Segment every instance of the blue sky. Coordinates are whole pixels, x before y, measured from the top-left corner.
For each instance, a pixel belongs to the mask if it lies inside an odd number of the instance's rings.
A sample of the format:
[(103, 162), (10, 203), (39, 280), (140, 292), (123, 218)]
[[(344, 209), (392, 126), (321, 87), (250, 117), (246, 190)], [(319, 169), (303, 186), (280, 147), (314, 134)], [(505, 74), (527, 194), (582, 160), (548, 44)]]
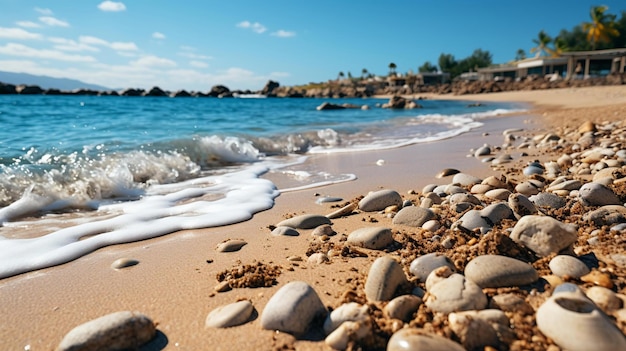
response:
[(540, 29), (555, 37), (561, 29), (568, 29), (588, 19), (591, 6), (603, 4), (609, 6), (609, 12), (619, 15), (626, 7), (625, 0), (595, 2), (582, 0), (505, 1), (501, 0), (407, 0), (370, 1), (222, 0), (134, 1), (0, 0), (0, 70), (76, 79), (113, 88), (158, 86), (170, 90), (180, 89), (206, 91), (216, 84), (223, 84), (232, 89), (261, 89), (268, 79), (279, 81), (284, 86), (324, 81), (335, 78), (340, 71), (360, 77), (363, 68), (374, 74), (386, 75), (390, 61), (396, 63), (398, 72), (414, 71), (427, 60), (436, 64), (440, 53), (449, 53), (462, 60), (478, 48), (490, 51), (496, 64), (513, 60), (518, 49), (529, 51)]

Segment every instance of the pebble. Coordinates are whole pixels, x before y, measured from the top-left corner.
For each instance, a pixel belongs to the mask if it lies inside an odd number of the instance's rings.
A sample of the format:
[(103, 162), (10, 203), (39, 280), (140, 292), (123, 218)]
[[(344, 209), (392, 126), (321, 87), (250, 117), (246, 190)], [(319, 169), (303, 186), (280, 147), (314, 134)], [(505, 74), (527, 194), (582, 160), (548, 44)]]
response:
[(500, 294), (493, 296), (490, 302), (490, 307), (499, 309), (505, 312), (521, 313), (524, 315), (531, 315), (535, 312), (533, 308), (523, 299), (517, 295), (512, 293), (506, 293), (504, 294)]
[(368, 315), (369, 307), (366, 305), (361, 305), (355, 302), (351, 302), (347, 303), (344, 303), (328, 314), (324, 322), (323, 327), (325, 334), (328, 335), (336, 329), (343, 323), (347, 321), (362, 322), (369, 319), (369, 313)]
[(554, 209), (558, 209), (564, 207), (566, 203), (565, 199), (559, 196), (552, 193), (542, 192), (535, 195), (530, 196), (529, 199), (536, 206), (541, 207), (545, 207)]
[(589, 267), (579, 259), (568, 255), (558, 255), (550, 260), (549, 265), (550, 269), (552, 273), (560, 277), (565, 277), (567, 276), (572, 278), (577, 279), (589, 273), (590, 271)]
[(326, 235), (328, 236), (332, 236), (336, 235), (336, 233), (330, 225), (325, 224), (317, 227), (311, 232), (312, 237), (313, 236), (322, 236)]
[(529, 196), (534, 195), (540, 192), (540, 188), (528, 181), (525, 181), (520, 183), (515, 186), (515, 191), (524, 195)]
[(439, 172), (436, 176), (436, 178), (442, 178), (446, 177), (460, 173), (460, 171), (456, 169), (448, 168), (446, 168)]
[(498, 189), (494, 189), (490, 190), (483, 194), (488, 198), (498, 200), (507, 200), (511, 194), (510, 190), (499, 188)]
[(611, 289), (613, 288), (613, 283), (610, 277), (606, 274), (594, 269), (589, 273), (579, 278), (581, 281), (595, 284), (595, 285)]
[(509, 237), (517, 243), (523, 245), (543, 258), (553, 253), (557, 253), (573, 244), (577, 238), (577, 229), (576, 225), (563, 223), (551, 217), (545, 216), (529, 215), (521, 218), (514, 227)]
[(156, 335), (156, 327), (152, 320), (148, 317), (138, 312), (124, 311), (120, 311), (103, 316), (85, 323), (76, 327), (66, 334), (56, 349), (58, 351), (97, 350), (113, 350), (136, 349), (151, 340)]
[(351, 232), (348, 236), (347, 243), (366, 248), (376, 250), (381, 250), (393, 243), (393, 235), (390, 228), (383, 227), (364, 227)]
[(327, 311), (314, 289), (308, 283), (301, 281), (293, 281), (280, 288), (270, 299), (267, 303), (261, 315), (261, 325), (263, 329), (270, 330), (275, 330), (296, 335), (304, 334), (312, 323), (315, 318), (321, 315), (326, 315)]
[(626, 222), (626, 207), (618, 205), (609, 205), (607, 206), (603, 206), (595, 210), (585, 213), (582, 218), (585, 221), (592, 221), (595, 225), (599, 226), (610, 225)]
[(602, 309), (605, 313), (610, 314), (614, 311), (622, 308), (624, 302), (618, 297), (616, 293), (609, 289), (604, 287), (598, 286), (594, 286), (589, 288), (586, 292), (586, 296), (594, 302), (598, 307)]
[(590, 182), (582, 186), (579, 190), (579, 197), (583, 204), (587, 206), (595, 206), (618, 205), (622, 204), (616, 194), (609, 188), (604, 185), (597, 183)]
[(487, 346), (492, 346), (497, 347), (499, 341), (497, 332), (491, 325), (490, 323), (478, 317), (477, 311), (466, 311), (468, 312), (449, 313), (448, 318), (450, 327), (460, 340), (463, 346), (468, 350), (483, 349)]
[(386, 351), (465, 351), (465, 348), (459, 344), (449, 339), (439, 335), (431, 333), (429, 333), (423, 329), (411, 328), (403, 328), (393, 334), (388, 342)]
[(369, 193), (369, 194), (359, 201), (358, 206), (362, 211), (369, 212), (381, 211), (388, 207), (393, 205), (400, 206), (402, 205), (402, 197), (397, 191), (385, 189)]
[(452, 195), (448, 198), (448, 202), (451, 204), (462, 203), (469, 203), (475, 205), (482, 205), (482, 202), (475, 196), (471, 194), (467, 193), (459, 193), (457, 194)]
[(620, 330), (588, 299), (580, 292), (564, 292), (554, 295), (543, 303), (537, 311), (536, 316), (537, 325), (540, 331), (555, 342), (560, 348), (572, 351), (581, 351), (592, 350), (597, 351), (620, 350), (626, 350), (626, 339)]
[(476, 184), (480, 184), (483, 180), (479, 178), (465, 173), (458, 173), (454, 175), (452, 180), (452, 184), (461, 186), (466, 187), (470, 187)]
[(216, 251), (221, 252), (231, 252), (238, 251), (244, 246), (248, 243), (247, 242), (243, 240), (235, 239), (227, 239), (227, 240), (217, 245), (216, 250)]
[(333, 219), (338, 218), (352, 214), (358, 207), (358, 203), (351, 203), (337, 210), (332, 212), (325, 216), (329, 219)]
[(493, 225), (498, 224), (502, 219), (511, 218), (513, 217), (513, 212), (506, 203), (494, 203), (481, 210), (471, 210), (467, 212), (455, 223), (454, 227), (461, 226), (467, 230), (472, 231), (477, 229), (486, 228), (487, 230), (491, 229)]
[(466, 278), (475, 283), (482, 288), (493, 288), (519, 286), (531, 284), (539, 279), (538, 273), (533, 266), (525, 262), (509, 257), (497, 255), (482, 255), (473, 259), (466, 265), (464, 273)]
[(426, 222), (436, 217), (434, 213), (430, 209), (414, 206), (410, 206), (402, 209), (395, 215), (392, 221), (393, 225), (404, 225), (412, 227), (420, 227)]
[(508, 198), (508, 206), (512, 209), (514, 214), (517, 219), (519, 219), (524, 216), (529, 215), (533, 215), (538, 213), (538, 211), (533, 203), (529, 199), (529, 198), (524, 195), (520, 194), (511, 194)]
[(430, 220), (426, 222), (422, 225), (423, 230), (424, 229), (433, 232), (437, 231), (441, 226), (440, 222), (437, 220)]
[(491, 187), (495, 188), (507, 188), (507, 186), (506, 182), (501, 179), (494, 176), (489, 176), (482, 181), (481, 184), (493, 186)]
[(319, 253), (314, 253), (310, 255), (307, 261), (310, 264), (316, 265), (320, 265), (322, 264), (330, 261), (329, 257), (326, 254), (318, 252)]
[(384, 256), (375, 260), (370, 268), (364, 287), (366, 297), (370, 301), (388, 301), (392, 299), (395, 292), (400, 285), (405, 284), (407, 280), (401, 265), (395, 260), (388, 256)]
[(277, 224), (277, 227), (284, 226), (290, 227), (296, 229), (312, 229), (321, 225), (327, 224), (331, 224), (330, 220), (327, 216), (308, 214), (293, 217), (282, 221)]
[(348, 321), (343, 323), (329, 335), (325, 339), (325, 343), (333, 349), (336, 350), (346, 350), (350, 341), (357, 341), (364, 338), (371, 333), (371, 323), (365, 323)]
[(474, 157), (477, 157), (489, 155), (491, 154), (491, 149), (489, 145), (485, 144), (483, 146), (477, 149), (476, 150), (474, 153)]
[(426, 306), (437, 312), (448, 313), (469, 310), (477, 310), (484, 309), (487, 305), (487, 298), (480, 287), (460, 274), (455, 273), (435, 284), (428, 290), (428, 294), (425, 301)]
[(527, 176), (536, 175), (540, 175), (544, 173), (544, 168), (536, 166), (537, 165), (529, 165), (523, 169), (523, 174)]
[(271, 234), (275, 236), (299, 236), (299, 232), (295, 229), (291, 227), (285, 226), (277, 226), (276, 228), (272, 230)]
[(206, 318), (205, 325), (212, 328), (226, 328), (243, 324), (249, 320), (254, 308), (251, 302), (247, 300), (244, 300), (219, 307), (211, 311)]
[(129, 258), (121, 258), (116, 260), (111, 264), (111, 268), (116, 269), (121, 269), (137, 265), (139, 262), (138, 260)]
[(429, 274), (434, 270), (440, 267), (444, 266), (448, 266), (451, 270), (455, 269), (454, 265), (450, 259), (443, 254), (433, 252), (418, 257), (411, 262), (409, 270), (414, 276), (422, 282), (425, 282)]
[(470, 193), (475, 194), (486, 194), (488, 191), (493, 190), (493, 187), (489, 185), (485, 184), (477, 184), (473, 186), (472, 186), (470, 190)]
[(414, 295), (403, 295), (393, 299), (384, 307), (383, 312), (390, 318), (398, 319), (403, 321), (407, 323), (411, 321), (414, 313), (417, 311), (423, 300), (419, 297)]
[(322, 197), (318, 197), (315, 202), (318, 204), (320, 204), (332, 202), (338, 202), (343, 201), (343, 198), (338, 197), (324, 196), (320, 196)]

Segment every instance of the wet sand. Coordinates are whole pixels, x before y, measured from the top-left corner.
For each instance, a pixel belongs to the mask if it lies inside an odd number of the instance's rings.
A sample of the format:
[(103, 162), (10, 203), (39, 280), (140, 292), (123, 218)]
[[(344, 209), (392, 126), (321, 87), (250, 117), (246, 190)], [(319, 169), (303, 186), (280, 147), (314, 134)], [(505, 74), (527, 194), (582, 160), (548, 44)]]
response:
[[(314, 333), (299, 341), (290, 335), (261, 329), (259, 316), (270, 297), (288, 282), (299, 280), (310, 283), (327, 307), (335, 308), (346, 300), (346, 292), (359, 290), (372, 262), (386, 252), (363, 249), (368, 257), (333, 257), (330, 264), (311, 266), (306, 263), (306, 252), (320, 240), (310, 236), (311, 230), (300, 230), (300, 236), (270, 236), (270, 227), (290, 216), (302, 214), (326, 214), (333, 211), (332, 204), (315, 204), (317, 194), (341, 197), (347, 202), (374, 190), (394, 189), (408, 199), (417, 200), (419, 195), (408, 196), (409, 190), (419, 193), (426, 184), (445, 182), (434, 177), (443, 168), (454, 168), (481, 178), (503, 174), (474, 157), (467, 157), (471, 148), (478, 148), (484, 144), (501, 145), (503, 129), (521, 128), (531, 133), (577, 127), (585, 121), (626, 120), (626, 87), (617, 86), (493, 94), (461, 97), (443, 96), (438, 98), (458, 98), (486, 103), (490, 101), (517, 101), (531, 103), (535, 106), (531, 112), (513, 116), (502, 116), (483, 121), (485, 126), (451, 139), (386, 151), (312, 156), (312, 167), (332, 172), (357, 174), (358, 179), (352, 182), (280, 194), (273, 209), (255, 215), (252, 220), (225, 227), (179, 232), (157, 239), (105, 248), (67, 264), (0, 280), (0, 332), (1, 348), (8, 350), (53, 350), (65, 334), (77, 325), (110, 313), (123, 310), (140, 311), (157, 323), (158, 338), (150, 344), (151, 349), (186, 350), (260, 350), (283, 349), (321, 350), (328, 349), (321, 336)], [(238, 288), (222, 293), (215, 293), (218, 273), (244, 265), (259, 264), (280, 267), (276, 285), (262, 288)], [(227, 329), (213, 329), (204, 327), (206, 315), (213, 309), (243, 299), (251, 300), (256, 311), (251, 322)], [(353, 230), (372, 224), (392, 227), (391, 219), (377, 213), (359, 213), (348, 217), (333, 220), (333, 228), (338, 234), (328, 240), (337, 244)], [(216, 245), (229, 238), (248, 242), (239, 252), (220, 253), (215, 250)], [(538, 157), (556, 157), (546, 154), (521, 157), (523, 150), (511, 150), (514, 162), (506, 167), (519, 169), (529, 160)], [(139, 265), (119, 270), (110, 269), (111, 263), (122, 256), (139, 260)]]

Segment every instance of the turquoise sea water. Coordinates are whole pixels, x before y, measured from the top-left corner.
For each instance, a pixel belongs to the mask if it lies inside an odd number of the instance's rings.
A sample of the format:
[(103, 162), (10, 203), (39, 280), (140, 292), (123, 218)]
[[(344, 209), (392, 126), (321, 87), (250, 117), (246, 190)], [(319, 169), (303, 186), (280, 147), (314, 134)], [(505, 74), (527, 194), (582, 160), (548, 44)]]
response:
[[(424, 100), (419, 102), (424, 108), (413, 110), (391, 110), (379, 108), (388, 100), (366, 99), (170, 98), (93, 96), (6, 96), (0, 96), (0, 253), (0, 278), (69, 261), (103, 246), (149, 238), (179, 230), (224, 225), (250, 219), (254, 213), (272, 207), (274, 198), (283, 190), (258, 176), (270, 170), (276, 171), (289, 164), (306, 162), (306, 155), (313, 153), (351, 152), (389, 148), (452, 137), (479, 126), (483, 118), (523, 107), (506, 103), (490, 103), (476, 107), (468, 107), (468, 102)], [(326, 101), (338, 104), (366, 105), (368, 109), (317, 111), (316, 107)], [(345, 181), (354, 177), (324, 174), (325, 181)], [(309, 175), (308, 184), (315, 183), (315, 175)], [(65, 218), (63, 213), (72, 213), (72, 220)], [(83, 212), (89, 220), (80, 219)]]

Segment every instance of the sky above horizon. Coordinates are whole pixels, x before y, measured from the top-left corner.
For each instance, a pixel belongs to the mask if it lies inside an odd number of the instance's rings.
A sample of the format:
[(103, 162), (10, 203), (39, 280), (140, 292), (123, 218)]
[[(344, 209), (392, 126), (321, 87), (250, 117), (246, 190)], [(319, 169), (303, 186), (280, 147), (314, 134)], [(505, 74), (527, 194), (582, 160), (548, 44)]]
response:
[(357, 2), (321, 0), (310, 2), (287, 0), (262, 1), (250, 0), (216, 1), (204, 0), (168, 1), (124, 1), (0, 0), (0, 71), (5, 71), (74, 79), (115, 89), (132, 87), (148, 89), (155, 86), (168, 90), (208, 91), (213, 85), (222, 84), (232, 89), (260, 90), (270, 78), (285, 86), (325, 81), (336, 78), (339, 72), (358, 77), (364, 69), (373, 74), (387, 75), (390, 62), (396, 63), (398, 72), (416, 71), (426, 60), (436, 65), (441, 53), (451, 54), (459, 60), (471, 55), (476, 48), (492, 52), (494, 64), (513, 60), (518, 49), (525, 49), (527, 56), (540, 29), (554, 37), (563, 29), (569, 30), (590, 18), (589, 11), (592, 6), (607, 5), (610, 13), (620, 16), (626, 5), (624, 0), (596, 2), (581, 0), (536, 1), (517, 2), (497, 0), (402, 0), (376, 1), (364, 0)]

